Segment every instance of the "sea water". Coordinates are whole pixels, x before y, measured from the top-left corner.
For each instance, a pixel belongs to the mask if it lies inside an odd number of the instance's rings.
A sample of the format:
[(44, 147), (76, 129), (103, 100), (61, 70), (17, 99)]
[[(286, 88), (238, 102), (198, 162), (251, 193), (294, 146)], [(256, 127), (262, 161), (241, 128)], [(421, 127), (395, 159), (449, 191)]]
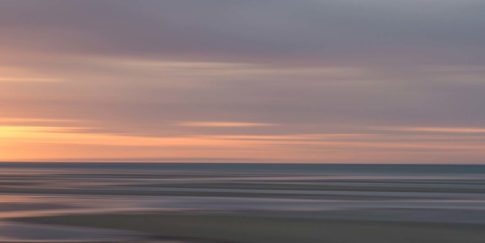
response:
[(445, 223), (471, 225), (485, 225), (485, 166), (479, 165), (358, 165), (324, 164), (187, 164), (101, 163), (0, 163), (0, 242), (116, 242), (143, 238), (135, 232), (124, 232), (90, 228), (59, 227), (13, 223), (14, 219), (25, 217), (39, 217), (57, 215), (116, 212), (192, 212), (270, 215), (292, 218), (316, 218), (336, 220)]

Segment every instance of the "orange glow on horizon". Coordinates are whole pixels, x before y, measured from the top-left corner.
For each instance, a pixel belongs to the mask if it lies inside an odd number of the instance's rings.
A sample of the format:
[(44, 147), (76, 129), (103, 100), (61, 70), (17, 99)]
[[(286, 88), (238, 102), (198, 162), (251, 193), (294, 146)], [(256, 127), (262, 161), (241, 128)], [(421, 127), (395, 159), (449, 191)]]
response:
[(147, 159), (159, 161), (186, 161), (190, 162), (213, 159), (220, 161), (266, 161), (293, 162), (297, 161), (312, 162), (352, 162), (358, 159), (362, 161), (377, 162), (381, 161), (375, 159), (376, 154), (382, 156), (382, 160), (391, 160), (397, 154), (402, 158), (426, 154), (430, 151), (440, 151), (445, 155), (452, 151), (457, 154), (473, 151), (483, 154), (482, 149), (485, 144), (480, 141), (470, 141), (457, 144), (448, 142), (449, 138), (441, 140), (431, 140), (427, 137), (419, 138), (411, 143), (404, 141), (386, 141), (386, 135), (378, 134), (331, 134), (240, 135), (232, 134), (218, 135), (199, 135), (155, 137), (91, 132), (91, 129), (82, 127), (28, 126), (13, 125), (9, 126), (0, 126), (0, 161), (57, 161), (68, 160), (91, 161), (114, 161), (128, 159)]

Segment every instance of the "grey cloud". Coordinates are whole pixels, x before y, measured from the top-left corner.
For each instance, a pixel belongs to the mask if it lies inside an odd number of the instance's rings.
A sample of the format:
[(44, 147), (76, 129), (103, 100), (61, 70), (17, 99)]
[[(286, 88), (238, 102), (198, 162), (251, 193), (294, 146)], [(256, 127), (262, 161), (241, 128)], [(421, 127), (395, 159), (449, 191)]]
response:
[[(197, 120), (248, 121), (286, 124), (282, 126), (240, 131), (277, 133), (291, 130), (317, 132), (345, 125), (356, 128), (372, 125), (417, 125), (480, 126), (485, 123), (483, 110), (485, 85), (479, 80), (484, 71), (465, 71), (468, 77), (430, 71), (426, 68), (443, 65), (480, 66), (485, 65), (485, 35), (480, 28), (485, 25), (484, 2), (471, 0), (457, 1), (432, 0), (426, 1), (338, 0), (70, 0), (19, 1), (15, 0), (0, 0), (0, 48), (35, 52), (38, 56), (21, 58), (1, 63), (27, 67), (38, 72), (63, 76), (69, 82), (42, 84), (1, 84), (4, 92), (11, 95), (0, 97), (4, 107), (13, 102), (19, 107), (10, 114), (18, 114), (23, 106), (29, 115), (96, 121), (100, 127), (133, 133), (170, 134), (174, 122)], [(100, 63), (99, 59), (117, 58), (158, 61), (191, 60), (243, 62), (257, 65), (263, 63), (281, 71), (293, 64), (315, 67), (334, 66), (368, 68), (372, 73), (343, 79), (322, 75), (286, 74), (260, 75), (255, 74), (216, 76), (205, 76), (192, 70), (178, 70), (179, 74), (196, 73), (183, 84), (179, 84), (177, 74)]]
[[(113, 67), (102, 72), (102, 68), (93, 68), (90, 73), (95, 81), (90, 80), (87, 76), (70, 82), (56, 83), (17, 84), (13, 83), (2, 85), (3, 90), (12, 94), (9, 99), (14, 101), (20, 110), (36, 111), (35, 116), (53, 116), (57, 118), (86, 120), (95, 123), (97, 127), (108, 128), (113, 131), (142, 134), (161, 135), (177, 132), (195, 133), (200, 132), (227, 132), (226, 130), (210, 129), (174, 129), (173, 124), (183, 121), (242, 121), (281, 124), (281, 126), (231, 130), (237, 133), (250, 133), (319, 132), (343, 129), (357, 130), (371, 126), (437, 126), (480, 127), (485, 121), (485, 117), (482, 108), (484, 102), (485, 83), (449, 82), (419, 80), (419, 77), (436, 77), (432, 74), (426, 75), (417, 73), (401, 80), (396, 77), (389, 81), (389, 74), (361, 74), (358, 79), (336, 80), (323, 74), (317, 75), (304, 74), (287, 76), (276, 71), (270, 75), (261, 76), (257, 74), (214, 76), (201, 73), (196, 77), (186, 80), (184, 84), (172, 84), (169, 80), (176, 80), (178, 73), (167, 75), (157, 70), (138, 72), (125, 72), (122, 65), (119, 75)], [(106, 80), (97, 76), (104, 77), (110, 74), (116, 77)], [(0, 100), (9, 98), (5, 95)], [(194, 72), (188, 68), (186, 72)]]
[(247, 0), (160, 0), (123, 0), (25, 1), (3, 0), (0, 4), (0, 28), (9, 30), (9, 34), (0, 43), (5, 46), (25, 46), (57, 52), (74, 52), (92, 55), (122, 55), (149, 58), (210, 59), (243, 60), (274, 62), (313, 62), (328, 63), (336, 62), (385, 63), (392, 62), (483, 63), (485, 36), (480, 29), (485, 23), (485, 16), (479, 11), (485, 7), (484, 1), (467, 0), (458, 2), (446, 1), (379, 1), (261, 0), (257, 1)]

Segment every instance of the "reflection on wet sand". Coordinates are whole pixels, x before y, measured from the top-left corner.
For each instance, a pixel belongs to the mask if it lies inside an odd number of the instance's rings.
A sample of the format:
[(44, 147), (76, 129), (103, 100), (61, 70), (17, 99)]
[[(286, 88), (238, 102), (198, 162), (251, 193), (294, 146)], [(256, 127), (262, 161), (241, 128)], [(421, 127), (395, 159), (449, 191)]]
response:
[[(0, 237), (0, 242), (120, 242), (124, 241), (177, 242), (321, 242), (322, 238), (339, 242), (461, 242), (474, 243), (483, 242), (485, 221), (485, 166), (382, 166), (288, 165), (284, 166), (264, 165), (201, 165), (99, 164), (87, 165), (65, 164), (0, 164)], [(402, 239), (394, 235), (413, 234)]]

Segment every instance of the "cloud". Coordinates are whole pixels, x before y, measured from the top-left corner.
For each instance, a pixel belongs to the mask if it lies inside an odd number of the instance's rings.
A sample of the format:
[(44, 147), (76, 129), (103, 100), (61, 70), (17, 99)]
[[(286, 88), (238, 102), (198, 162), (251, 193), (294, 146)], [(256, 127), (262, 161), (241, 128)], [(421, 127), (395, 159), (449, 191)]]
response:
[(456, 134), (470, 134), (481, 135), (485, 134), (485, 128), (465, 127), (399, 127), (395, 128), (389, 128), (389, 130), (393, 131), (414, 132), (435, 133)]
[(63, 81), (59, 79), (47, 78), (26, 78), (8, 77), (2, 77), (1, 79), (0, 77), (0, 82), (60, 82)]
[(469, 61), (483, 64), (485, 36), (479, 31), (485, 20), (479, 9), (483, 6), (483, 1), (467, 0), (458, 2), (444, 1), (409, 2), (401, 0), (392, 2), (380, 1), (326, 1), (304, 0), (300, 1), (280, 0), (241, 1), (199, 0), (138, 1), (124, 0), (120, 1), (104, 0), (100, 1), (86, 0), (68, 1), (50, 0), (39, 3), (23, 3), (11, 0), (1, 2), (0, 19), (1, 26), (9, 32), (0, 45), (34, 49), (38, 51), (84, 55), (101, 55), (149, 58), (245, 60), (264, 62), (318, 62), (322, 63), (337, 62), (378, 63), (383, 64), (391, 62), (409, 63), (442, 62), (442, 58), (452, 58), (461, 63)]
[(188, 127), (194, 127), (221, 128), (244, 128), (257, 127), (261, 127), (274, 126), (275, 124), (262, 123), (246, 122), (238, 122), (216, 121), (208, 121), (204, 122), (198, 121), (194, 121), (196, 122), (184, 122), (178, 123), (179, 126)]
[[(485, 101), (485, 35), (481, 29), (485, 25), (484, 2), (477, 0), (452, 1), (444, 0), (408, 1), (358, 0), (163, 0), (56, 0), (34, 1), (2, 0), (0, 6), (0, 122), (3, 127), (83, 128), (75, 131), (30, 131), (51, 138), (50, 142), (36, 142), (36, 149), (18, 141), (13, 145), (4, 140), (5, 149), (31, 152), (18, 154), (17, 158), (47, 151), (43, 159), (95, 158), (102, 159), (143, 158), (153, 161), (166, 158), (194, 161), (198, 158), (221, 160), (272, 160), (325, 161), (415, 161), (427, 157), (429, 161), (480, 160), (483, 154), (476, 149), (483, 145), (480, 136), (468, 136), (479, 131), (485, 120), (483, 105)], [(216, 144), (231, 142), (233, 151), (223, 154), (216, 147), (179, 147), (172, 152), (164, 150), (164, 146), (204, 141)], [(83, 143), (75, 144), (77, 136)]]

